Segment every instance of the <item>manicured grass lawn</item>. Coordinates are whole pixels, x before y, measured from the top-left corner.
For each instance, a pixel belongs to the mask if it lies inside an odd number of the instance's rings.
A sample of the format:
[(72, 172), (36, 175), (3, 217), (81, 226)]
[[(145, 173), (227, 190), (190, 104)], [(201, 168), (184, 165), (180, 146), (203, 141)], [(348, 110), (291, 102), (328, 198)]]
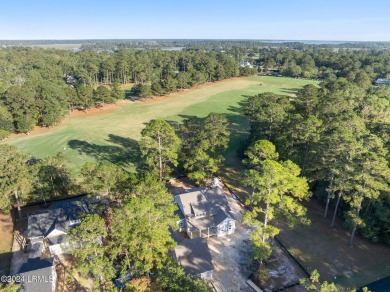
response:
[(50, 129), (39, 130), (28, 135), (21, 134), (7, 140), (6, 143), (13, 144), (36, 157), (41, 158), (63, 152), (69, 159), (72, 166), (77, 172), (86, 161), (106, 159), (122, 166), (129, 171), (134, 170), (140, 157), (137, 140), (139, 140), (141, 131), (150, 120), (157, 118), (162, 118), (174, 122), (179, 122), (189, 116), (196, 116), (203, 117), (212, 112), (224, 113), (232, 123), (231, 127), (232, 133), (231, 141), (228, 153), (228, 161), (233, 162), (237, 148), (242, 140), (246, 139), (248, 124), (241, 112), (240, 105), (250, 96), (263, 92), (273, 92), (281, 94), (293, 94), (294, 90), (314, 81), (275, 77), (257, 77), (241, 78), (205, 85), (199, 88), (178, 93), (158, 99), (145, 102), (130, 102), (102, 110), (101, 113), (79, 114), (70, 116), (60, 125)]

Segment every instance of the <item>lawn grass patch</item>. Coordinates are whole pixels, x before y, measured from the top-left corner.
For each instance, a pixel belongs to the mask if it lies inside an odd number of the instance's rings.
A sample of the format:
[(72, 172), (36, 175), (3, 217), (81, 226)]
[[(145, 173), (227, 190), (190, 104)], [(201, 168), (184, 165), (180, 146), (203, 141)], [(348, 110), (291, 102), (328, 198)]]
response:
[(125, 84), (124, 84), (120, 86), (124, 93), (124, 97), (127, 99), (130, 99), (132, 96), (132, 91), (131, 93), (132, 87), (136, 84), (134, 83), (127, 83)]

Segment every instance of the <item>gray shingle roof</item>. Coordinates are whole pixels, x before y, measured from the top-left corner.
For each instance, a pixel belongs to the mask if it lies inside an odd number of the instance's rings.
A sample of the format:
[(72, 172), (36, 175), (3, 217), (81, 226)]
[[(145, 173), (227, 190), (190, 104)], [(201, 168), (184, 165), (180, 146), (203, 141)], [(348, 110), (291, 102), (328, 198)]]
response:
[(203, 238), (195, 238), (193, 239), (185, 240), (180, 244), (175, 247), (174, 254), (176, 260), (183, 268), (186, 272), (194, 275), (198, 275), (205, 272), (212, 271), (214, 268), (212, 261), (211, 253), (210, 253), (207, 242), (207, 239)]
[(73, 221), (80, 218), (81, 213), (89, 212), (85, 204), (76, 204), (76, 202), (66, 202), (67, 206), (64, 201), (61, 206), (54, 209), (51, 209), (44, 213), (31, 215), (28, 217), (28, 221), (27, 238), (46, 237), (53, 231), (56, 230), (65, 233), (69, 226), (71, 220)]
[(54, 230), (58, 230), (64, 232), (67, 228), (66, 224), (67, 216), (64, 209), (54, 209), (40, 214), (30, 215), (28, 218), (27, 238), (44, 237), (48, 235)]
[(215, 226), (217, 226), (222, 223), (225, 219), (230, 218), (231, 218), (223, 209), (219, 209), (215, 216), (214, 217), (214, 222)]
[(193, 191), (195, 192), (190, 192), (182, 194), (175, 196), (175, 200), (178, 204), (180, 208), (185, 216), (191, 216), (196, 214), (200, 214), (206, 212), (210, 212), (212, 206), (210, 204), (207, 200), (202, 191)]
[(204, 194), (208, 201), (213, 207), (214, 213), (215, 214), (217, 213), (219, 209), (221, 209), (227, 212), (231, 211), (230, 210), (229, 204), (225, 194), (222, 188), (220, 187), (212, 187), (214, 188), (209, 188), (204, 191)]
[(200, 230), (202, 230), (216, 226), (214, 218), (214, 216), (212, 216), (208, 217), (196, 218), (187, 219), (187, 221), (190, 227), (191, 225), (194, 227)]
[(66, 241), (66, 235), (64, 234), (62, 235), (61, 235), (50, 237), (47, 238), (47, 242), (49, 246), (65, 243)]
[(32, 292), (49, 292), (54, 291), (53, 289), (55, 278), (55, 269), (53, 266), (53, 258), (47, 259), (33, 258), (35, 259), (29, 259), (27, 263), (23, 264), (18, 274), (21, 277), (22, 281), (21, 280), (22, 287), (21, 291)]
[(226, 197), (222, 188), (218, 187), (214, 187), (212, 188), (198, 188), (192, 189), (187, 192), (182, 194), (176, 195), (174, 199), (178, 203), (179, 207), (185, 216), (192, 216), (196, 214), (208, 213), (210, 215), (215, 215), (219, 209), (223, 209), (227, 212), (230, 211), (228, 201)]
[(197, 218), (193, 218), (187, 219), (187, 222), (194, 227), (195, 227), (200, 230), (203, 230), (208, 228), (215, 227), (222, 223), (225, 219), (229, 218), (233, 220), (230, 216), (221, 209), (219, 209), (216, 214), (217, 215), (207, 217)]

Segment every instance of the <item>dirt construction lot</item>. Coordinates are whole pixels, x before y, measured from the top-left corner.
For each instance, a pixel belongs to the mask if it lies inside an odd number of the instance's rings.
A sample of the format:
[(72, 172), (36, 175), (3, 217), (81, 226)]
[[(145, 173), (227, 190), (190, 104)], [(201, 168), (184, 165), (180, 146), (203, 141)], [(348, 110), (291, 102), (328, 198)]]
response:
[(343, 222), (337, 218), (335, 228), (330, 228), (330, 222), (333, 214), (329, 214), (328, 219), (323, 219), (323, 206), (318, 203), (314, 198), (307, 204), (308, 212), (308, 216), (312, 223), (308, 226), (298, 226), (294, 229), (290, 229), (287, 225), (280, 224), (281, 230), (278, 238), (290, 252), (304, 267), (310, 273), (313, 269), (317, 269), (321, 276), (321, 280), (331, 281), (345, 289), (350, 289), (362, 286), (390, 275), (390, 248), (379, 244), (375, 245), (360, 237), (356, 237), (354, 247), (349, 246), (350, 231), (342, 227)]
[(250, 252), (250, 243), (249, 238), (251, 231), (240, 224), (237, 224), (235, 234), (224, 237), (209, 237), (208, 242), (209, 248), (212, 256), (212, 260), (214, 265), (213, 280), (214, 285), (220, 290), (224, 292), (248, 291), (253, 291), (246, 282), (249, 276), (252, 272), (249, 262)]
[(12, 237), (13, 231), (13, 223), (12, 218), (10, 214), (4, 214), (0, 213), (0, 276), (5, 275), (9, 275), (9, 273), (11, 258)]

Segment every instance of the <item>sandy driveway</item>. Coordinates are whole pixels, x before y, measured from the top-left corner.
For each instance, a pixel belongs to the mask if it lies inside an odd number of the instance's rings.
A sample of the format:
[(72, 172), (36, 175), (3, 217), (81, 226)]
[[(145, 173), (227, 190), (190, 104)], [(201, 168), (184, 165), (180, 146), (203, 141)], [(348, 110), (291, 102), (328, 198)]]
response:
[(214, 265), (213, 280), (220, 289), (225, 292), (250, 291), (254, 291), (246, 283), (247, 280), (252, 271), (250, 271), (249, 259), (250, 255), (250, 240), (249, 242), (250, 231), (245, 228), (239, 223), (237, 223), (235, 234), (223, 237), (211, 237), (208, 239), (208, 243), (212, 257), (212, 260)]

